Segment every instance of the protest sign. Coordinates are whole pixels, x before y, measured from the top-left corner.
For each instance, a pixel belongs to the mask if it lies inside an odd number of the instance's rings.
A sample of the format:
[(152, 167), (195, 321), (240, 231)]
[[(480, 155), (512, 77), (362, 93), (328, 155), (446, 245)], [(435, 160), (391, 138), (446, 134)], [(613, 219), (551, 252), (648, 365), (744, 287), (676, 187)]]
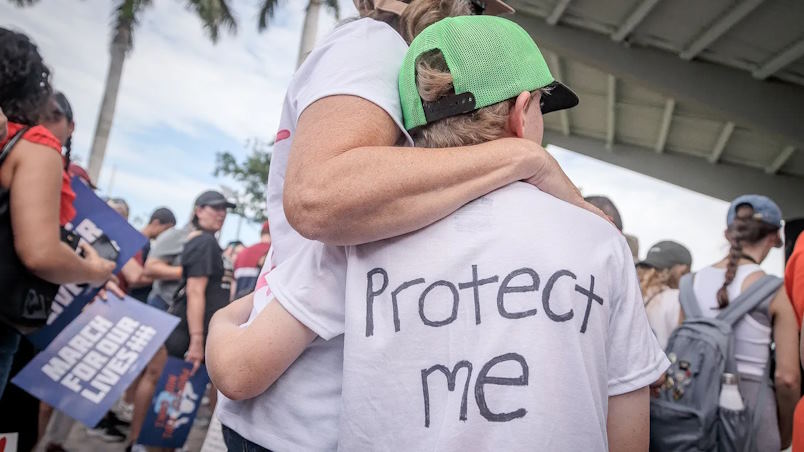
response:
[(169, 357), (164, 370), (157, 385), (156, 390), (137, 442), (144, 445), (171, 448), (182, 448), (189, 434), (209, 381), (205, 366), (201, 365), (195, 374), (191, 376), (192, 364), (174, 357)]
[[(119, 246), (119, 254), (116, 261), (115, 274), (130, 259), (147, 244), (147, 239), (127, 222), (123, 217), (110, 207), (76, 177), (72, 181), (71, 186), (76, 195), (74, 205), (77, 215), (64, 228), (77, 234), (81, 240), (91, 244), (104, 234)], [(64, 284), (59, 289), (52, 306), (52, 312), (46, 327), (28, 335), (29, 340), (40, 350), (45, 348), (68, 324), (80, 314), (83, 307), (93, 299), (99, 289), (90, 287), (88, 285)]]
[(88, 426), (95, 426), (146, 365), (178, 323), (178, 318), (128, 297), (121, 299), (110, 293), (106, 302), (98, 301), (93, 303), (61, 332), (52, 342), (15, 376), (12, 382), (32, 395)]

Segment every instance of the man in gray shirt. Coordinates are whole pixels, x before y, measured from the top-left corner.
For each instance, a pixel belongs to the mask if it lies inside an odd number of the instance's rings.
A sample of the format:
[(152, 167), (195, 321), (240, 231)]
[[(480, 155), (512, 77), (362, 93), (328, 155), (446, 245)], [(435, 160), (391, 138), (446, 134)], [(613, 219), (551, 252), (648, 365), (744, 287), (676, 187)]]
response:
[(163, 233), (157, 238), (152, 247), (144, 268), (145, 275), (154, 280), (153, 287), (148, 298), (148, 304), (152, 306), (165, 311), (171, 306), (174, 295), (180, 285), (182, 276), (181, 257), (183, 247), (189, 234), (193, 230), (192, 224), (188, 224), (181, 228), (173, 228)]

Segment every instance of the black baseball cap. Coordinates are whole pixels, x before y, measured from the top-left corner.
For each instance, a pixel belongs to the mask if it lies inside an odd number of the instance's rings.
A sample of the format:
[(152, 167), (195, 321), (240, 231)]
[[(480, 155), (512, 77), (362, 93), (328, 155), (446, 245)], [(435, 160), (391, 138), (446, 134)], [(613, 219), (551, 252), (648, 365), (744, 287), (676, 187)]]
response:
[(688, 249), (679, 243), (669, 240), (661, 241), (653, 245), (649, 250), (645, 260), (641, 261), (636, 265), (643, 266), (652, 267), (660, 270), (669, 269), (676, 265), (684, 265), (691, 266), (692, 262), (692, 256)]
[(227, 208), (233, 208), (237, 206), (235, 204), (227, 200), (223, 194), (217, 191), (213, 190), (208, 190), (199, 195), (196, 200), (194, 205), (197, 207), (207, 206), (214, 207), (219, 207), (224, 206)]

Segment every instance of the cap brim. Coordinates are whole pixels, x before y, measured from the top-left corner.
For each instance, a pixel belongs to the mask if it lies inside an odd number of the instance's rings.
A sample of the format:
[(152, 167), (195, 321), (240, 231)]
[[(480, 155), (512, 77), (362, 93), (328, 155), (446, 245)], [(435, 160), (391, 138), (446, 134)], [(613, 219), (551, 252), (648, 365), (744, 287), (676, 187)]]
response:
[(499, 0), (488, 0), (485, 8), (484, 15), (493, 15), (497, 16), (511, 14), (515, 14), (515, 9), (510, 6), (504, 2)]
[(546, 114), (552, 112), (575, 107), (579, 104), (579, 98), (574, 92), (560, 82), (555, 81), (544, 88), (550, 88), (549, 93), (541, 97), (541, 108), (542, 114)]
[(202, 204), (203, 205), (213, 207), (218, 207), (223, 206), (227, 208), (232, 209), (236, 207), (237, 206), (233, 203), (226, 201), (213, 201), (215, 202), (211, 202)]

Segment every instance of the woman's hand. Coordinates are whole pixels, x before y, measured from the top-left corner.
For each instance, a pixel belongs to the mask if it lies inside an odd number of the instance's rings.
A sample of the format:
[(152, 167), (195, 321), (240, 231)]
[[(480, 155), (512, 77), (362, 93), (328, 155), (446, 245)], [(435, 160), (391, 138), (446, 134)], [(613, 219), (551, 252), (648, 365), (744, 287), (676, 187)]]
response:
[(125, 297), (125, 292), (119, 287), (117, 278), (113, 275), (111, 279), (105, 283), (104, 287), (100, 289), (100, 290), (96, 296), (92, 301), (93, 302), (98, 299), (104, 301), (108, 301), (108, 292), (111, 292), (119, 298)]
[(92, 273), (87, 281), (91, 286), (96, 287), (103, 285), (113, 277), (112, 273), (115, 268), (115, 263), (100, 257), (96, 250), (92, 246), (87, 243), (81, 241), (80, 246), (83, 252), (83, 257), (92, 270)]
[(537, 187), (542, 191), (571, 204), (589, 211), (597, 215), (611, 223), (611, 219), (598, 208), (585, 200), (577, 187), (569, 178), (552, 155), (546, 149), (532, 141), (521, 139), (520, 141), (529, 146), (536, 146), (535, 152), (543, 154), (542, 164), (536, 173), (524, 181)]
[(191, 372), (191, 376), (195, 374), (204, 359), (204, 338), (202, 333), (191, 333), (189, 348), (185, 355), (185, 361), (193, 363), (193, 367)]

